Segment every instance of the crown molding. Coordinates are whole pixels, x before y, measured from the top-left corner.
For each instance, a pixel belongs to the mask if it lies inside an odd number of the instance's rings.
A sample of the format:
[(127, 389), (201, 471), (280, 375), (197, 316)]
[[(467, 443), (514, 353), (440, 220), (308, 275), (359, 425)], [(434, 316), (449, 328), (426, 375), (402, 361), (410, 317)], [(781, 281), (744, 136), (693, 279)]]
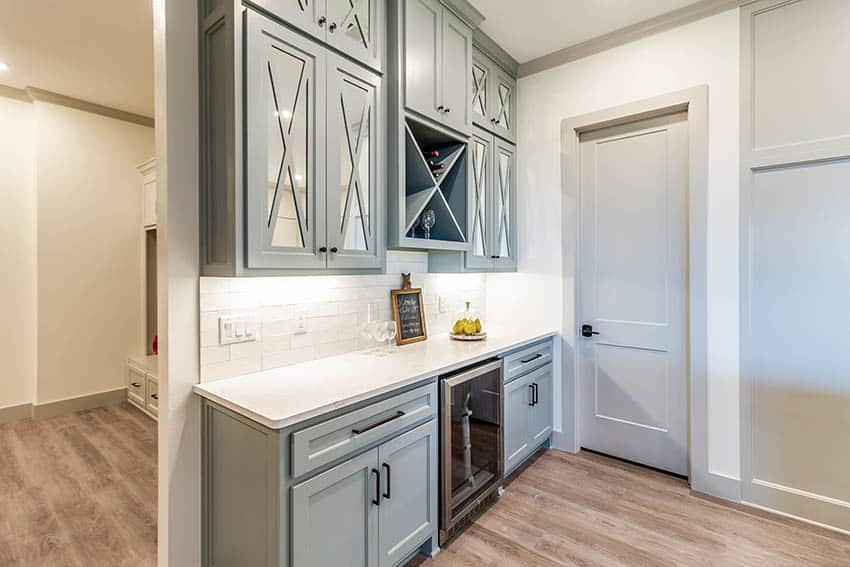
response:
[(507, 52), (479, 28), (476, 28), (473, 32), (473, 45), (507, 71), (513, 76), (517, 75), (519, 68), (519, 63)]
[(519, 67), (519, 77), (524, 77), (550, 69), (636, 40), (735, 8), (753, 0), (701, 0), (693, 4), (626, 27), (523, 63)]
[(442, 0), (442, 3), (463, 20), (465, 21), (474, 29), (478, 28), (485, 19), (484, 15), (480, 12), (467, 0)]
[(37, 101), (63, 106), (70, 108), (148, 127), (153, 128), (155, 123), (153, 118), (117, 109), (34, 87), (28, 87), (20, 89), (0, 84), (0, 96), (30, 103)]

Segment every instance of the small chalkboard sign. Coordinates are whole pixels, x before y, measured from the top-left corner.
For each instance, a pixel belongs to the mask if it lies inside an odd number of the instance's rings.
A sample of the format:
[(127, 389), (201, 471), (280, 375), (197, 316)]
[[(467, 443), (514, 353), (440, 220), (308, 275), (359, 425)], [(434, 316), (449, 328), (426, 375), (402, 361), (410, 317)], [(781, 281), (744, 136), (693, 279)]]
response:
[(402, 345), (427, 340), (427, 333), (424, 312), (424, 308), (421, 289), (412, 289), (410, 281), (410, 274), (402, 274), (402, 289), (391, 291), (393, 316), (397, 329), (396, 341), (398, 345)]

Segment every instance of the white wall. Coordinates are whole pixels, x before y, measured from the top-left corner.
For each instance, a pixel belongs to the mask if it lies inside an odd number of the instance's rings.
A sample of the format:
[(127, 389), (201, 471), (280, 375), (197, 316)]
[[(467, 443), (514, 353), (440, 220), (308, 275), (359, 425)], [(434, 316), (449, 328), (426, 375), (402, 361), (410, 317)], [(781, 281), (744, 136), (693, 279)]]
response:
[(0, 202), (0, 261), (4, 274), (0, 279), (0, 312), (5, 323), (0, 338), (0, 408), (31, 403), (35, 386), (36, 364), (36, 241), (35, 218), (34, 117), (32, 105), (26, 102), (0, 97)]
[[(573, 281), (561, 281), (561, 209), (560, 124), (563, 119), (707, 83), (709, 90), (708, 284), (709, 352), (709, 472), (738, 478), (739, 474), (738, 324), (738, 265), (739, 29), (738, 10), (733, 10), (602, 52), (520, 80), (518, 108), (519, 180), (519, 276), (491, 276), (488, 281), (488, 307), (491, 318), (508, 322), (540, 311), (545, 320), (561, 322), (562, 307), (572, 313)], [(574, 321), (568, 321), (564, 333), (568, 349), (574, 344)], [(518, 289), (522, 294), (522, 301), (515, 300)]]
[(141, 257), (141, 177), (135, 165), (154, 154), (153, 129), (138, 125), (42, 102), (35, 102), (37, 137), (36, 161), (38, 216), (38, 368), (37, 404), (120, 388), (124, 385), (127, 355), (141, 351), (143, 343), (140, 302), (142, 296)]

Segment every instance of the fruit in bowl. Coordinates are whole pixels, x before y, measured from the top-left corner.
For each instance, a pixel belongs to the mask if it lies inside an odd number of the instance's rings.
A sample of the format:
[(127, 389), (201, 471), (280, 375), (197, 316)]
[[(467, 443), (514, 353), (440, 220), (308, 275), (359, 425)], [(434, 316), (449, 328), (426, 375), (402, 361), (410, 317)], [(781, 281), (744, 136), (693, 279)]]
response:
[(451, 331), (451, 337), (460, 340), (479, 340), (487, 336), (483, 331), (482, 324), (478, 313), (470, 308), (470, 302), (466, 302), (466, 309), (456, 315)]

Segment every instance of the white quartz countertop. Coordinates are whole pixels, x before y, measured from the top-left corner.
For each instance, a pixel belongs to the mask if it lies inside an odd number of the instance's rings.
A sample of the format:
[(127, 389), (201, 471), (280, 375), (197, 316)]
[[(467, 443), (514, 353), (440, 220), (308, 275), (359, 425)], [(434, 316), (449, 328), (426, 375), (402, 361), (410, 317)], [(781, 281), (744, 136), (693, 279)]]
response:
[(474, 363), (557, 334), (554, 330), (518, 328), (504, 331), (488, 331), (488, 339), (476, 342), (452, 341), (447, 334), (431, 336), (427, 341), (393, 348), (392, 354), (381, 357), (365, 351), (355, 352), (222, 380), (195, 385), (194, 390), (197, 394), (272, 429), (282, 429), (333, 410), (345, 407), (437, 375), (445, 374)]

